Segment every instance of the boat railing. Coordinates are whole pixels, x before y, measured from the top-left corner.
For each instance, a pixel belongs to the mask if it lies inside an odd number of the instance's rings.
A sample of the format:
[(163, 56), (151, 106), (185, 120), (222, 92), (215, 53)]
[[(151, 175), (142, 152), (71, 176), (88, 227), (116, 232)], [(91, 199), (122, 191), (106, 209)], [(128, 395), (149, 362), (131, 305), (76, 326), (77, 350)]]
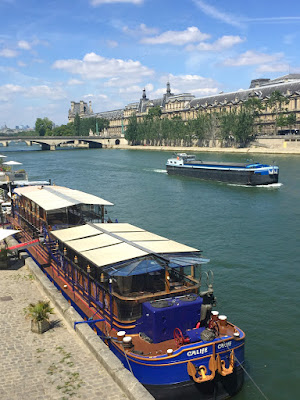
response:
[(7, 215), (7, 220), (11, 221), (10, 222), (10, 223), (17, 222), (18, 224), (21, 228), (26, 230), (26, 232), (30, 233), (32, 239), (33, 238), (37, 238), (40, 234), (41, 229), (44, 221), (40, 221), (39, 225), (36, 221), (33, 221), (28, 219), (23, 215), (18, 212), (14, 211), (14, 215), (8, 216)]
[(50, 264), (51, 268), (55, 271), (58, 276), (63, 278), (70, 286), (73, 292), (78, 292), (83, 299), (90, 305), (95, 305), (93, 306), (105, 315), (106, 319), (112, 321), (118, 317), (117, 306), (113, 301), (113, 297), (109, 290), (109, 287), (96, 281), (92, 275), (73, 261), (64, 255), (57, 245), (57, 242), (50, 239), (46, 243), (52, 259)]

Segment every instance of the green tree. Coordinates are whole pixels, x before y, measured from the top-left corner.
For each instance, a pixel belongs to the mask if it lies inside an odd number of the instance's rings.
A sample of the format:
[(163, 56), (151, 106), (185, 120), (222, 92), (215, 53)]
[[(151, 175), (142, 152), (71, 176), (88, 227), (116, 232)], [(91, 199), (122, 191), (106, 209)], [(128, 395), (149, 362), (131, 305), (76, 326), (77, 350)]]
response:
[(287, 125), (287, 117), (282, 114), (279, 114), (276, 120), (276, 124), (277, 126), (282, 128), (283, 127)]
[(246, 101), (244, 102), (243, 107), (247, 109), (250, 113), (256, 117), (258, 117), (261, 113), (264, 108), (264, 106), (262, 102), (259, 98), (255, 97), (251, 97)]
[(242, 111), (236, 114), (235, 122), (233, 128), (233, 132), (232, 132), (235, 139), (235, 142), (241, 146), (242, 147), (246, 146), (246, 144), (250, 142), (253, 136), (254, 126), (254, 118), (253, 114), (252, 114), (246, 110), (242, 110)]
[(129, 122), (127, 128), (125, 132), (125, 137), (127, 141), (133, 145), (137, 144), (138, 134), (138, 125), (137, 118), (135, 114), (133, 114), (133, 115), (129, 117)]
[(107, 119), (101, 118), (90, 117), (88, 118), (84, 118), (80, 119), (79, 124), (79, 136), (88, 136), (90, 131), (90, 130), (95, 133), (96, 133), (98, 126), (98, 133), (101, 133), (104, 129), (109, 127), (109, 122)]
[(252, 140), (254, 131), (254, 116), (251, 111), (246, 109), (242, 109), (239, 113), (237, 110), (233, 110), (230, 112), (224, 112), (219, 116), (220, 126), (220, 132), (221, 138), (226, 141), (230, 140), (234, 140), (234, 142), (240, 146), (244, 146)]
[(38, 118), (37, 119), (35, 123), (35, 131), (39, 136), (43, 136), (48, 135), (49, 132), (50, 133), (53, 127), (53, 122), (47, 118), (42, 118), (44, 119)]
[(296, 114), (294, 113), (289, 114), (286, 118), (286, 123), (289, 128), (289, 129), (291, 133), (292, 126), (295, 126), (296, 124)]
[(52, 132), (52, 136), (73, 136), (74, 132), (73, 127), (73, 123), (71, 122), (66, 125), (63, 125), (53, 128)]
[(76, 113), (73, 124), (73, 128), (74, 136), (80, 136), (81, 125), (81, 121), (78, 113)]
[(149, 108), (147, 116), (151, 118), (160, 118), (162, 114), (161, 108), (158, 106), (153, 107)]
[(234, 126), (236, 123), (236, 111), (234, 110), (230, 112), (228, 112), (224, 111), (219, 114), (220, 132), (220, 136), (224, 141), (228, 141), (232, 139), (234, 139), (233, 132)]
[(275, 115), (274, 134), (277, 134), (277, 126), (278, 116), (282, 111), (286, 112), (286, 109), (283, 109), (283, 105), (289, 104), (289, 100), (283, 95), (282, 95), (280, 91), (276, 90), (275, 90), (267, 101), (266, 104), (271, 110)]

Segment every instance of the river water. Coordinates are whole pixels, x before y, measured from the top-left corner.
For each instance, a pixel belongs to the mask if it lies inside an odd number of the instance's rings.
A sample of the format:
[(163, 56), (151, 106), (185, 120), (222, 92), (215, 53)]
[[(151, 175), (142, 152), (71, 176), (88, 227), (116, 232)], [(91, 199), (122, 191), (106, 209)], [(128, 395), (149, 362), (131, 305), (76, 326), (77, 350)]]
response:
[[(0, 149), (11, 160), (22, 162), (31, 180), (51, 178), (55, 184), (85, 191), (99, 196), (114, 203), (114, 207), (108, 209), (109, 216), (121, 222), (128, 222), (150, 231), (203, 250), (203, 256), (212, 259), (206, 268), (214, 271), (214, 287), (218, 302), (216, 309), (246, 332), (246, 366), (248, 374), (242, 391), (236, 396), (236, 400), (257, 400), (266, 398), (270, 400), (295, 399), (300, 395), (298, 383), (300, 358), (298, 338), (300, 326), (299, 298), (300, 288), (300, 157), (291, 155), (267, 155), (251, 156), (253, 160), (268, 163), (275, 161), (280, 168), (279, 184), (269, 187), (245, 187), (178, 177), (169, 177), (165, 171), (165, 162), (172, 153), (152, 151), (101, 149), (79, 149), (48, 151), (41, 151), (39, 147), (26, 147), (20, 144)], [(245, 161), (248, 155), (199, 153), (197, 159), (227, 161)]]

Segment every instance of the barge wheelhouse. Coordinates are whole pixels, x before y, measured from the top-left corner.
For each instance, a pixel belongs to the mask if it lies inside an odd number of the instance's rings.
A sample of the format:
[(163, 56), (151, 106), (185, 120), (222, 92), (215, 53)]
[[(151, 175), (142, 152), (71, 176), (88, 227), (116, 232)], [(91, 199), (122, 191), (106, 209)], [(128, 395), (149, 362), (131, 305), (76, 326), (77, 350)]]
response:
[(205, 180), (213, 180), (228, 183), (253, 186), (260, 185), (266, 185), (278, 183), (279, 171), (279, 167), (274, 165), (270, 165), (258, 163), (241, 163), (219, 162), (206, 161), (196, 160), (195, 155), (188, 155), (184, 153), (179, 153), (174, 157), (167, 160), (166, 167), (167, 173), (170, 175), (177, 175), (198, 178)]
[(152, 233), (128, 223), (107, 223), (105, 207), (113, 204), (100, 198), (66, 188), (51, 186), (47, 187), (29, 187), (16, 189), (13, 201), (11, 222), (14, 227), (21, 230), (19, 241), (24, 242), (42, 234), (43, 239), (37, 246), (29, 247), (28, 251), (49, 278), (124, 364), (157, 399), (224, 399), (234, 394), (241, 388), (243, 381), (244, 346), (245, 336), (244, 332), (213, 309), (215, 302), (212, 284), (212, 272), (206, 272), (206, 289), (201, 289), (201, 266), (209, 261), (203, 258), (199, 250)]

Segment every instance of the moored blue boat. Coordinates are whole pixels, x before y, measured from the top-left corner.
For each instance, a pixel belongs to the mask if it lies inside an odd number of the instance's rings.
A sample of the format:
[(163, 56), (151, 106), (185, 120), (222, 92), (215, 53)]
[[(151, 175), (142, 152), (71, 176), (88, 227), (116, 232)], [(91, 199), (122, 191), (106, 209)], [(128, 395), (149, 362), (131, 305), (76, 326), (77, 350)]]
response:
[(15, 188), (13, 199), (11, 222), (14, 227), (22, 232), (18, 233), (21, 243), (43, 235), (43, 240), (33, 247), (29, 247), (28, 251), (49, 278), (124, 364), (153, 395), (157, 399), (225, 399), (239, 391), (243, 382), (245, 333), (214, 309), (216, 305), (212, 282), (213, 275), (211, 271), (205, 272), (206, 281), (201, 283), (202, 265), (208, 262), (199, 250), (152, 233), (128, 223), (107, 223), (106, 207), (111, 206), (110, 202), (89, 194), (57, 186)]

